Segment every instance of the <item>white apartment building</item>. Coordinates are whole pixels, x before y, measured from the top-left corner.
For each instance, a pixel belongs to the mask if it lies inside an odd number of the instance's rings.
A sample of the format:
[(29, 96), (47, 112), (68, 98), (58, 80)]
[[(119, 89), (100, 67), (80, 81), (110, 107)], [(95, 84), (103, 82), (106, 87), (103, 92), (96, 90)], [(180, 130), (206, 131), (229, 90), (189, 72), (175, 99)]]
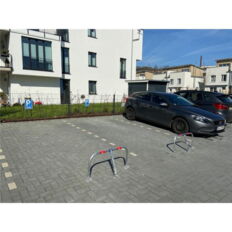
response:
[(153, 80), (165, 80), (169, 81), (168, 86), (168, 91), (171, 92), (175, 92), (181, 90), (198, 90), (203, 89), (204, 78), (203, 77), (203, 70), (200, 68), (194, 65), (183, 65), (181, 66), (177, 66), (161, 69), (156, 73), (154, 73), (153, 78)]
[(205, 90), (215, 92), (213, 91), (221, 92), (226, 94), (230, 92), (231, 94), (232, 87), (231, 89), (232, 84), (231, 73), (230, 69), (231, 71), (232, 58), (228, 58), (224, 59), (221, 59), (216, 61), (217, 63), (217, 65), (213, 67), (210, 67), (206, 68), (205, 86)]
[(45, 104), (75, 103), (80, 96), (91, 99), (98, 99), (104, 95), (128, 95), (128, 83), (125, 81), (136, 79), (136, 61), (142, 59), (143, 30), (100, 30), (90, 29), (86, 30), (48, 29), (26, 29), (24, 30), (0, 30), (0, 97), (7, 99), (12, 104), (19, 102), (23, 104), (25, 97), (31, 97), (33, 101), (41, 101)]

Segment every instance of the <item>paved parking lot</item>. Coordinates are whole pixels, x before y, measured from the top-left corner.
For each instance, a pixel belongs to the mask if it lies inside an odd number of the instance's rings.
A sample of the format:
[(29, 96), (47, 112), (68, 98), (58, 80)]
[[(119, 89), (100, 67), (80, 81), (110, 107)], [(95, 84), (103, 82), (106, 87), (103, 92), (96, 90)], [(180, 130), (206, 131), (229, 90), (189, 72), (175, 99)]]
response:
[[(108, 117), (78, 118), (28, 122), (0, 124), (1, 137), (0, 144), (0, 202), (232, 202), (232, 161), (231, 146), (232, 126), (228, 125), (226, 131), (219, 136), (207, 138), (193, 137), (193, 149), (187, 152), (177, 147), (173, 153), (166, 145), (172, 143), (174, 135), (171, 131), (143, 122), (129, 121), (122, 116), (109, 116)], [(115, 146), (126, 146), (129, 150), (129, 169), (124, 169), (122, 160), (118, 159), (116, 161), (119, 177), (114, 177), (108, 162), (103, 162), (95, 166), (92, 171), (92, 181), (87, 181), (87, 166), (89, 158), (93, 152)], [(170, 148), (174, 149), (173, 144), (170, 144)]]

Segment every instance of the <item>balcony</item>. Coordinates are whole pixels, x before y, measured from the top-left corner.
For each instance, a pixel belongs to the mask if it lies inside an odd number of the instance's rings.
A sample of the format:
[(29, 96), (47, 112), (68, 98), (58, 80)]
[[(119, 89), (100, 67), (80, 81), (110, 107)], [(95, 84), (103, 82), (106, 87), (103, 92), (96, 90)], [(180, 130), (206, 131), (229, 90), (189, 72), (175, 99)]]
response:
[(12, 70), (12, 56), (8, 54), (9, 55), (4, 54), (0, 54), (0, 71), (11, 72)]

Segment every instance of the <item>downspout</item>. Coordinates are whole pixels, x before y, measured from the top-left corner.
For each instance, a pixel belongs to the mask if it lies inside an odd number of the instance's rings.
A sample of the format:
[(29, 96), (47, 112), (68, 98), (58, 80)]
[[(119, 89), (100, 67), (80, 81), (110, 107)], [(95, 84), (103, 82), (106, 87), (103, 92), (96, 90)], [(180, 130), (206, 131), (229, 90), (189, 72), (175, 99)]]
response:
[(132, 81), (132, 77), (133, 65), (133, 30), (132, 28), (131, 37), (131, 79)]

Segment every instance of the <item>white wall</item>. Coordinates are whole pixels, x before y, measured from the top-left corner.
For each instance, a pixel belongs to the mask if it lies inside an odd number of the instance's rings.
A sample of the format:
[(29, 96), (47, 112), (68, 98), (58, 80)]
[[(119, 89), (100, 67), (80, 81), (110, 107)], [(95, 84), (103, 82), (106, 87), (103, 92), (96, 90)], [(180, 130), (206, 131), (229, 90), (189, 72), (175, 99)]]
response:
[[(182, 89), (190, 89), (188, 90), (195, 89), (199, 89), (201, 82), (203, 85), (204, 79), (200, 77), (195, 77), (191, 76), (191, 72), (170, 72), (168, 80), (170, 81), (172, 78), (174, 82), (172, 86), (170, 82), (169, 82), (168, 86), (169, 90), (177, 91), (179, 88)], [(180, 78), (181, 80), (181, 84), (178, 84), (178, 79)]]
[[(50, 77), (61, 78), (62, 74), (61, 67), (61, 43), (59, 40), (45, 39), (43, 37), (34, 35), (34, 36), (23, 34), (27, 32), (23, 30), (14, 30), (10, 32), (10, 34), (9, 51), (13, 58), (12, 60), (13, 64), (13, 70), (12, 74), (15, 75), (19, 75), (40, 76), (46, 76)], [(30, 37), (38, 39), (46, 40), (52, 42), (52, 50), (53, 66), (53, 70), (52, 72), (31, 70), (27, 70), (23, 69), (22, 48), (22, 36)], [(41, 32), (33, 31), (34, 34), (39, 33), (44, 34)]]
[[(134, 45), (133, 60), (131, 58), (132, 30), (96, 30), (96, 38), (91, 38), (87, 36), (87, 30), (71, 30), (69, 35), (70, 41), (69, 45), (70, 49), (70, 69), (71, 75), (65, 75), (65, 78), (71, 78), (71, 90), (73, 94), (81, 94), (88, 95), (88, 81), (90, 80), (97, 81), (97, 92), (99, 95), (106, 94), (117, 94), (119, 95), (128, 94), (128, 85), (124, 79), (120, 79), (120, 58), (126, 58), (126, 80), (136, 79), (136, 60), (141, 58), (141, 49), (138, 44)], [(97, 67), (88, 67), (88, 51), (97, 53)], [(132, 66), (132, 73), (131, 70), (131, 64)], [(134, 42), (138, 43), (138, 41)]]
[(18, 76), (11, 76), (11, 86), (10, 93), (11, 91), (10, 97), (12, 105), (13, 104), (17, 102), (19, 102), (23, 103), (26, 96), (27, 97), (31, 97), (33, 101), (42, 101), (43, 104), (59, 104), (60, 102), (60, 80), (55, 78), (46, 77), (30, 76), (22, 76), (16, 75)]
[[(229, 67), (214, 67), (210, 68), (207, 68), (206, 73), (205, 85), (208, 86), (215, 86), (228, 85), (229, 81), (229, 74), (227, 73), (229, 69)], [(221, 76), (223, 75), (227, 75), (227, 80), (226, 82), (222, 82), (221, 80)], [(216, 82), (211, 82), (211, 77), (212, 75), (216, 75)]]
[(160, 74), (154, 74), (152, 79), (155, 80), (166, 80), (167, 74), (166, 73), (162, 73)]
[[(97, 95), (90, 96), (91, 98), (100, 99), (102, 95), (111, 95), (115, 94), (121, 96), (128, 93), (128, 84), (126, 80), (136, 79), (136, 60), (142, 59), (142, 52), (143, 34), (138, 32), (138, 30), (96, 30), (97, 39), (88, 37), (88, 29), (85, 30), (69, 30), (69, 42), (61, 42), (59, 36), (29, 30), (29, 36), (27, 30), (10, 30), (10, 36), (9, 51), (13, 58), (13, 70), (11, 80), (11, 96), (13, 100), (20, 98), (22, 92), (23, 98), (28, 94), (40, 93), (43, 95), (48, 93), (55, 94), (60, 94), (60, 83), (58, 78), (70, 79), (71, 100), (74, 95), (79, 96), (83, 94), (88, 97), (89, 91), (89, 81), (97, 81)], [(47, 40), (52, 42), (53, 72), (30, 70), (23, 70), (22, 47), (22, 36), (32, 37), (33, 38)], [(70, 65), (70, 74), (62, 74), (61, 55), (61, 46), (69, 47)], [(97, 53), (97, 67), (88, 67), (88, 52), (93, 52)], [(120, 79), (120, 58), (126, 58), (126, 79)], [(54, 29), (46, 29), (50, 33), (54, 33)], [(18, 92), (19, 97), (15, 96)]]

